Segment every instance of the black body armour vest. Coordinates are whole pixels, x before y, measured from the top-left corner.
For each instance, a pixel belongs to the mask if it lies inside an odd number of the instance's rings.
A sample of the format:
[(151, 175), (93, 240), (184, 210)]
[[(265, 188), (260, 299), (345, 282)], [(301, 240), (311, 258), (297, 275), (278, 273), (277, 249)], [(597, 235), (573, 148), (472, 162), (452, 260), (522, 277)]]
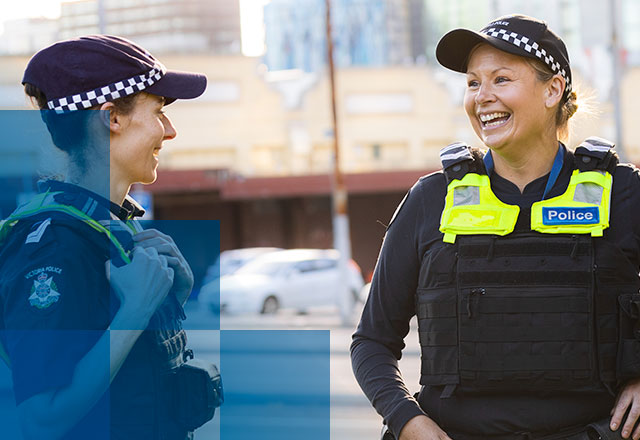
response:
[[(592, 237), (587, 234), (549, 234), (517, 230), (505, 236), (483, 235), (458, 235), (454, 244), (441, 242), (423, 256), (416, 299), (422, 362), (420, 384), (445, 386), (442, 398), (452, 394), (497, 393), (531, 393), (538, 396), (557, 391), (591, 392), (607, 390), (612, 393), (623, 380), (640, 376), (640, 304), (638, 268), (633, 266), (622, 252), (603, 237)], [(468, 171), (486, 175), (480, 156), (474, 151), (474, 157), (455, 173), (448, 167), (445, 171), (448, 181), (459, 179)], [(591, 161), (590, 169), (611, 169), (610, 160)], [(577, 155), (576, 164), (585, 166)]]
[(167, 300), (152, 318), (149, 328), (145, 330), (129, 354), (125, 363), (111, 385), (110, 392), (111, 416), (111, 439), (183, 440), (189, 438), (189, 432), (177, 422), (174, 412), (174, 407), (177, 394), (175, 375), (179, 366), (183, 364), (186, 345), (186, 334), (181, 325), (182, 310), (178, 307), (176, 299), (176, 305)]
[[(111, 414), (111, 439), (183, 440), (191, 438), (191, 434), (177, 422), (174, 414), (177, 394), (175, 375), (178, 369), (185, 361), (184, 357), (187, 341), (187, 337), (181, 323), (186, 317), (182, 308), (175, 296), (171, 292), (152, 317), (147, 328), (135, 344), (121, 369), (111, 385), (110, 392)], [(121, 223), (110, 223), (110, 231), (129, 253), (133, 248), (133, 241), (130, 230)], [(115, 249), (111, 249), (111, 259), (117, 254)], [(117, 312), (118, 304), (113, 312)]]

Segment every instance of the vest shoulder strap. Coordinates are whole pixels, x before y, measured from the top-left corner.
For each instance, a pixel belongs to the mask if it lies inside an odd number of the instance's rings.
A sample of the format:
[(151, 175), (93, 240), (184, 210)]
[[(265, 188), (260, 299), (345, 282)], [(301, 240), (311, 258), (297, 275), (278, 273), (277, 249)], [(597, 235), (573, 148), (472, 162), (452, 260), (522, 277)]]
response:
[(456, 179), (461, 180), (468, 172), (484, 175), (486, 172), (483, 160), (484, 154), (482, 150), (470, 146), (463, 142), (456, 142), (440, 150), (440, 157), (444, 173), (447, 179), (447, 184)]
[(62, 213), (83, 222), (98, 232), (106, 235), (118, 251), (122, 260), (126, 263), (130, 263), (130, 258), (128, 253), (124, 248), (121, 242), (111, 230), (113, 226), (122, 223), (129, 229), (129, 235), (140, 231), (141, 229), (137, 222), (106, 222), (97, 221), (85, 212), (72, 206), (57, 203), (54, 199), (55, 195), (60, 193), (44, 193), (36, 195), (32, 200), (18, 208), (5, 220), (0, 225), (0, 245), (8, 235), (12, 227), (17, 221), (31, 217), (44, 212), (55, 212)]
[(94, 226), (99, 225), (97, 221), (92, 218), (86, 213), (72, 206), (59, 203), (55, 200), (55, 196), (61, 193), (57, 192), (51, 193), (43, 193), (37, 195), (25, 204), (17, 208), (5, 221), (9, 223), (28, 218), (46, 212), (55, 212), (62, 213)]
[(581, 172), (597, 170), (606, 171), (613, 175), (616, 166), (619, 162), (618, 154), (613, 150), (615, 144), (605, 139), (597, 137), (589, 137), (578, 146), (574, 153), (576, 160), (576, 166)]

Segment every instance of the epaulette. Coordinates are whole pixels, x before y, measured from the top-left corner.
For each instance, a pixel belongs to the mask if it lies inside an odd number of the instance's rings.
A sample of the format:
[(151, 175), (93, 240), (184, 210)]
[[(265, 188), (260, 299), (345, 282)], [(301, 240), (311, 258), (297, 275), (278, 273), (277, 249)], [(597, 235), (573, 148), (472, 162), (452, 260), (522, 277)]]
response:
[(599, 170), (606, 171), (613, 174), (616, 166), (619, 162), (618, 156), (614, 150), (615, 144), (602, 138), (596, 137), (589, 137), (578, 146), (575, 151), (576, 163), (577, 168), (582, 172), (586, 171)]
[(456, 179), (462, 179), (467, 173), (471, 172), (479, 174), (486, 174), (486, 172), (483, 160), (484, 154), (480, 149), (472, 147), (463, 142), (459, 142), (448, 145), (440, 151), (440, 157), (444, 173), (447, 179), (447, 184)]

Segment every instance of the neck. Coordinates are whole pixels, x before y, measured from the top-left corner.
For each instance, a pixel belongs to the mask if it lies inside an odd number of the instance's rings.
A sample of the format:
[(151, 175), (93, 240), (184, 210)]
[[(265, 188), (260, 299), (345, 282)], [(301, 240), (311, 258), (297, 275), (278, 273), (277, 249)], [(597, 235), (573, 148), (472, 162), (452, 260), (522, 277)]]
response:
[(122, 136), (117, 136), (111, 133), (109, 143), (110, 141), (109, 158), (106, 160), (109, 165), (109, 199), (114, 203), (121, 205), (129, 192), (132, 184), (128, 175), (119, 165), (120, 162), (114, 157), (114, 152), (121, 150), (127, 146), (123, 144)]
[(116, 173), (111, 169), (110, 182), (110, 190), (109, 199), (113, 202), (121, 206), (123, 202), (130, 189), (130, 184), (114, 175)]
[(522, 193), (527, 184), (547, 174), (551, 171), (558, 148), (558, 144), (557, 139), (534, 148), (524, 148), (515, 155), (510, 155), (498, 153), (492, 150), (492, 156), (494, 161), (495, 171), (502, 177), (515, 184)]

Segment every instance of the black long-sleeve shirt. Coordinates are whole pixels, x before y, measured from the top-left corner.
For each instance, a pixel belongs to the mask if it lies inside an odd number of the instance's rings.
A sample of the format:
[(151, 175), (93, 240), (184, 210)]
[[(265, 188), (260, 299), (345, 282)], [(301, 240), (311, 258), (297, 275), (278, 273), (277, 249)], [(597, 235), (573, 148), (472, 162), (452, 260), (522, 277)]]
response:
[[(411, 189), (397, 210), (385, 236), (372, 281), (370, 293), (351, 346), (352, 367), (360, 386), (379, 414), (383, 416), (391, 431), (398, 435), (406, 423), (415, 416), (426, 413), (456, 440), (474, 439), (520, 432), (555, 432), (562, 428), (584, 424), (607, 417), (614, 403), (614, 397), (606, 393), (589, 396), (568, 393), (541, 398), (528, 395), (454, 396), (447, 399), (439, 398), (443, 387), (427, 387), (422, 391), (419, 403), (412, 397), (402, 379), (397, 363), (405, 346), (404, 339), (409, 331), (409, 321), (415, 313), (415, 297), (422, 258), (434, 258), (429, 253), (432, 246), (442, 240), (439, 226), (446, 193), (446, 180), (443, 172), (437, 172), (420, 179)], [(640, 173), (633, 166), (619, 165), (615, 171), (611, 203), (610, 227), (605, 232), (604, 238), (619, 247), (635, 266), (640, 268)], [(516, 229), (529, 228), (531, 205), (542, 198), (548, 175), (530, 182), (521, 193), (517, 186), (494, 172), (491, 177), (492, 191), (505, 203), (520, 206), (521, 210)], [(547, 198), (558, 196), (567, 189), (574, 163), (574, 155), (567, 150), (561, 172)], [(634, 230), (633, 236), (625, 236), (623, 231)]]

